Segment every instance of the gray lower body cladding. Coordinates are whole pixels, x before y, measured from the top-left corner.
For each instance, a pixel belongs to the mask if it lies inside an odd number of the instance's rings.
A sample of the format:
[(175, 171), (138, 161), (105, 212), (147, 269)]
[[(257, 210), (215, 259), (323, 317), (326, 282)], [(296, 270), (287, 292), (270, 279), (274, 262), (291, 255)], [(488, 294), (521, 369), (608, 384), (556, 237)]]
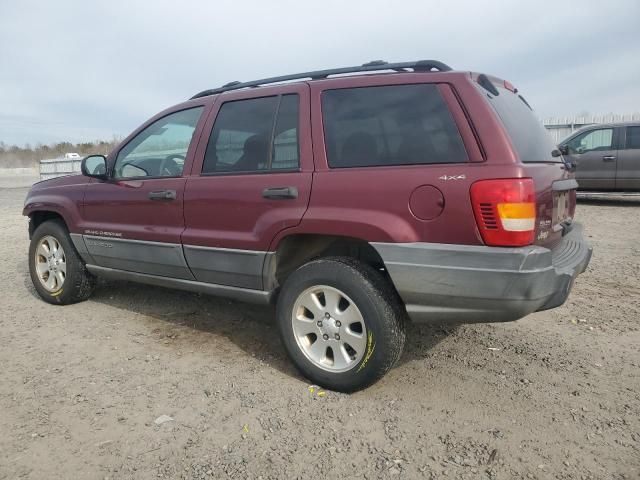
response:
[(273, 281), (265, 282), (265, 275), (270, 276), (270, 261), (275, 254), (268, 252), (205, 247), (117, 238), (70, 234), (74, 245), (92, 273), (105, 277), (218, 295), (256, 303), (268, 302), (271, 298), (273, 289), (264, 289), (263, 285), (272, 285)]
[(150, 285), (171, 288), (193, 292), (208, 294), (230, 298), (244, 302), (262, 304), (269, 304), (272, 297), (272, 292), (202, 282), (147, 274), (120, 270), (87, 264), (87, 269), (93, 274), (105, 278), (115, 280), (130, 281)]
[(592, 249), (585, 239), (580, 224), (574, 224), (573, 228), (553, 250), (537, 246), (514, 248), (418, 243), (405, 244), (371, 243), (381, 256), (397, 290), (404, 302), (409, 315), (414, 321), (468, 323), (509, 321), (521, 318), (532, 312), (556, 307), (565, 302), (576, 276), (586, 269), (591, 257)]
[[(185, 260), (182, 245), (167, 243), (84, 235), (83, 238), (86, 251), (90, 257), (90, 263), (113, 269), (140, 272), (154, 275), (191, 280), (195, 279)], [(74, 240), (74, 245), (78, 245), (79, 241)], [(78, 250), (82, 257), (83, 252)]]
[(197, 280), (203, 282), (230, 285), (244, 288), (257, 289), (263, 289), (263, 279), (262, 274), (267, 252), (257, 251), (202, 247), (184, 245), (184, 254), (186, 261)]
[[(384, 261), (386, 268), (412, 319), (416, 321), (465, 323), (509, 321), (521, 318), (532, 312), (556, 307), (564, 303), (576, 277), (585, 270), (590, 260), (592, 251), (578, 223), (553, 250), (537, 246), (507, 248), (421, 243), (372, 243)], [(231, 297), (241, 300), (264, 303), (272, 300), (275, 287), (272, 277), (274, 253), (197, 247), (78, 235), (72, 234), (74, 244), (92, 272), (104, 276)]]

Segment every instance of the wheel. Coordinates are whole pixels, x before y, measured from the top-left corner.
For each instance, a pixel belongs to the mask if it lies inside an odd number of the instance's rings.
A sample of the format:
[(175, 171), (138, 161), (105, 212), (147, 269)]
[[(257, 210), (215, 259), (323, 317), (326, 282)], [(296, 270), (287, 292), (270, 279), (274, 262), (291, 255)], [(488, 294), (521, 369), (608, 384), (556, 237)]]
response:
[(42, 299), (50, 303), (63, 305), (79, 302), (87, 299), (91, 294), (95, 286), (95, 277), (89, 273), (73, 245), (66, 228), (59, 220), (49, 220), (38, 226), (32, 236), (29, 251), (29, 265), (30, 275), (35, 288)]
[(405, 339), (405, 311), (396, 292), (378, 270), (349, 257), (334, 257), (312, 261), (302, 266), (289, 276), (283, 285), (277, 305), (277, 319), (284, 345), (292, 361), (305, 377), (314, 383), (336, 391), (351, 392), (367, 387), (382, 377), (397, 361), (401, 355)]

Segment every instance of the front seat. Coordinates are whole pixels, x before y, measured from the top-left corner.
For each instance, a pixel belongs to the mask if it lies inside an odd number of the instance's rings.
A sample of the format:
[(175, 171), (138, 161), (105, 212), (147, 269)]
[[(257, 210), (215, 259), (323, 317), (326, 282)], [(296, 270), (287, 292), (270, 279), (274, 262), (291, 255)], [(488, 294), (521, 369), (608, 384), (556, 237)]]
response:
[(256, 134), (248, 138), (245, 142), (243, 148), (243, 154), (235, 164), (233, 168), (234, 171), (258, 171), (262, 163), (263, 169), (267, 162), (268, 143), (265, 135)]

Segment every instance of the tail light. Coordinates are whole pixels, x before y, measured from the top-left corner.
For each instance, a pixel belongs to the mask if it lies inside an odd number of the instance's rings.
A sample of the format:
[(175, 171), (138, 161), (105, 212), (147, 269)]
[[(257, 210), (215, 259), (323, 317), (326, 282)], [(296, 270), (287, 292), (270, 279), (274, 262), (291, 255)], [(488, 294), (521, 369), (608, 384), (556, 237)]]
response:
[(536, 216), (536, 205), (534, 184), (532, 178), (522, 178), (520, 179), (509, 179), (481, 180), (473, 184), (470, 191), (472, 204), (477, 225), (485, 244), (493, 246), (525, 246), (534, 243)]

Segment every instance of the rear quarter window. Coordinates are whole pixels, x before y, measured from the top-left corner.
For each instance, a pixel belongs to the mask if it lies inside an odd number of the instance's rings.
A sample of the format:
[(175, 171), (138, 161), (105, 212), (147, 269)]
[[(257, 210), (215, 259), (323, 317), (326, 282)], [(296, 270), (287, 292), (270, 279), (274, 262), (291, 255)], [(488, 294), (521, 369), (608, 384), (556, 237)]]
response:
[(562, 157), (553, 157), (551, 153), (556, 147), (551, 137), (524, 98), (519, 94), (496, 85), (499, 95), (493, 95), (478, 87), (486, 96), (502, 122), (514, 146), (521, 161), (526, 163), (537, 162), (562, 162)]
[(391, 86), (369, 87), (329, 90), (324, 92), (322, 98), (323, 119), (328, 162), (331, 168), (450, 163), (468, 162), (468, 158), (462, 139), (452, 116), (436, 85), (423, 84)]

